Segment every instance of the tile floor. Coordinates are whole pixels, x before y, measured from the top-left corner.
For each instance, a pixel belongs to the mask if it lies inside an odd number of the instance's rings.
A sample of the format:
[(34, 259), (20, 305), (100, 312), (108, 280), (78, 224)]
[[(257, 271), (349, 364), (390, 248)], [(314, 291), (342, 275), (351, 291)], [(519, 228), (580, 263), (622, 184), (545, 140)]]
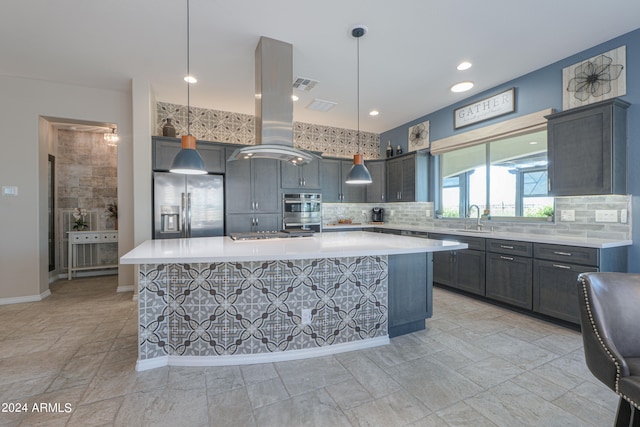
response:
[[(427, 330), (393, 339), (388, 346), (320, 358), (251, 366), (195, 368), (167, 367), (136, 373), (134, 369), (136, 358), (136, 306), (129, 293), (117, 293), (115, 276), (60, 281), (52, 285), (52, 295), (42, 302), (0, 306), (0, 402), (6, 411), (14, 403), (27, 404), (27, 413), (0, 412), (0, 425), (95, 426), (341, 426), (611, 426), (618, 398), (592, 376), (585, 367), (579, 333), (442, 290), (434, 290), (435, 317), (427, 321)], [(33, 412), (33, 404), (49, 403), (49, 411)]]

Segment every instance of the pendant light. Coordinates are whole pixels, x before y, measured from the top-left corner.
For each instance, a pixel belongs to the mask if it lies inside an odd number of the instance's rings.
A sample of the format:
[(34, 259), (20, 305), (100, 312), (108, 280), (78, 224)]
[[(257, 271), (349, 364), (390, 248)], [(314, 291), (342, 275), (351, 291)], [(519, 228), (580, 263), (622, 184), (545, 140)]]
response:
[[(185, 77), (187, 84), (187, 135), (182, 135), (181, 140), (181, 149), (173, 160), (170, 170), (171, 173), (190, 174), (206, 174), (207, 172), (204, 165), (204, 161), (196, 149), (196, 138), (190, 134), (190, 85), (191, 80), (187, 81)], [(189, 0), (187, 0), (187, 76), (191, 76), (189, 64), (190, 63), (189, 38)]]
[(365, 35), (368, 30), (366, 26), (360, 25), (352, 28), (351, 35), (356, 38), (357, 42), (357, 136), (358, 150), (356, 154), (354, 154), (354, 163), (347, 176), (345, 183), (350, 184), (368, 184), (372, 182), (371, 174), (370, 173), (364, 164), (363, 156), (360, 152), (360, 70), (360, 64), (359, 41), (361, 36)]

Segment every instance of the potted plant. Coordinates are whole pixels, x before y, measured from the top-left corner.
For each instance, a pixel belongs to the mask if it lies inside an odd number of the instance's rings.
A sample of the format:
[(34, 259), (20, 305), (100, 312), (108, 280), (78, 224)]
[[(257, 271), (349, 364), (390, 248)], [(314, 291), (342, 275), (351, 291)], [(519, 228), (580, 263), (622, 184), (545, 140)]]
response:
[(553, 221), (554, 209), (552, 206), (547, 206), (543, 208), (541, 212), (542, 215), (547, 217), (547, 221)]
[(88, 227), (87, 221), (86, 223), (85, 218), (87, 214), (88, 213), (86, 209), (79, 208), (75, 208), (72, 215), (73, 215), (74, 221), (73, 229), (79, 231), (81, 231), (86, 230), (84, 229)]
[(114, 226), (115, 230), (118, 230), (118, 207), (117, 203), (111, 203), (106, 206), (105, 213), (106, 213), (108, 218), (110, 218), (114, 219)]
[(441, 209), (437, 209), (439, 210), (436, 210), (436, 218), (440, 219), (443, 218), (443, 211)]

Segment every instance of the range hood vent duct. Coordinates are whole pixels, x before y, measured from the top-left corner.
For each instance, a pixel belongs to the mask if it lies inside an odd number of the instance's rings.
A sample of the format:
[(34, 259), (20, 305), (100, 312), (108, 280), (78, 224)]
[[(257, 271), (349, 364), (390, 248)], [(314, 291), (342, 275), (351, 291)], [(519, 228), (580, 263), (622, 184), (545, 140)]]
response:
[(286, 161), (299, 165), (308, 163), (318, 156), (313, 154), (293, 147), (293, 107), (292, 94), (293, 62), (292, 53), (293, 49), (291, 44), (265, 37), (261, 37), (255, 52), (255, 94), (256, 145), (241, 148), (233, 152), (227, 161), (255, 158), (268, 158)]

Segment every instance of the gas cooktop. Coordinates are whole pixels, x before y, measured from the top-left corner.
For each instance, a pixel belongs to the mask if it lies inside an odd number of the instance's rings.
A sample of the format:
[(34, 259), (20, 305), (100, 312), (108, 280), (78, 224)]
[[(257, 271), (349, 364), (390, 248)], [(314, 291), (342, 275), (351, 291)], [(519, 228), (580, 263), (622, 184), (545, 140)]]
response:
[(272, 231), (246, 232), (238, 233), (232, 233), (229, 235), (232, 240), (259, 240), (280, 238), (301, 237), (306, 237), (311, 236), (315, 233), (310, 230), (306, 230), (294, 229), (296, 230)]

